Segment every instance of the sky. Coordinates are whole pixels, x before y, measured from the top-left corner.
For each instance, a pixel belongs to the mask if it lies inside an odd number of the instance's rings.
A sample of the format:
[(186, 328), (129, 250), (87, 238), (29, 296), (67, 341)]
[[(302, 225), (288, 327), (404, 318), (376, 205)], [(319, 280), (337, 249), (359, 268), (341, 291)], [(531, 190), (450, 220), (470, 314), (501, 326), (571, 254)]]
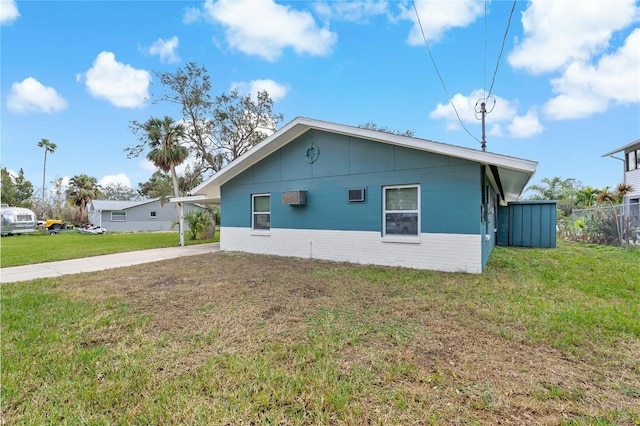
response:
[(101, 185), (119, 183), (135, 188), (150, 178), (155, 168), (143, 157), (128, 159), (124, 149), (137, 143), (129, 123), (168, 115), (179, 121), (181, 113), (175, 105), (147, 102), (161, 91), (156, 72), (174, 72), (191, 61), (207, 68), (213, 84), (213, 96), (236, 89), (243, 95), (267, 89), (274, 102), (274, 111), (284, 115), (282, 126), (299, 116), (354, 126), (370, 122), (397, 131), (411, 130), (416, 137), (481, 150), (482, 126), (476, 110), (483, 98), (488, 106), (485, 130), (487, 151), (539, 162), (531, 184), (539, 184), (542, 178), (572, 178), (596, 188), (614, 187), (623, 180), (622, 162), (601, 155), (640, 139), (640, 1), (626, 0), (438, 1), (275, 1), (271, 0), (143, 1), (0, 1), (0, 118), (1, 166), (14, 171), (22, 170), (38, 191), (42, 189), (44, 150), (36, 145), (44, 138), (58, 145), (55, 152), (47, 154), (46, 187), (56, 178), (85, 174), (95, 177)]

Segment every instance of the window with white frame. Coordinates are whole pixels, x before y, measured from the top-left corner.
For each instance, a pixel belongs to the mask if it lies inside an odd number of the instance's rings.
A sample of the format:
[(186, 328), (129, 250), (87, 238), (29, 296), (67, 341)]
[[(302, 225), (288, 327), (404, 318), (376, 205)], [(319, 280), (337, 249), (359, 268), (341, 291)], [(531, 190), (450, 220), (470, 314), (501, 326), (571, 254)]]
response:
[(639, 149), (628, 152), (626, 155), (627, 157), (627, 163), (626, 161), (627, 169), (625, 170), (629, 171), (636, 170), (640, 170), (640, 149)]
[(157, 212), (155, 211), (150, 211), (149, 216), (152, 219), (156, 219), (157, 217)]
[(123, 211), (112, 211), (111, 214), (111, 221), (126, 221), (127, 219), (127, 213)]
[(419, 236), (420, 232), (420, 185), (399, 185), (397, 186), (387, 186), (383, 187), (383, 236), (394, 235)]
[(266, 231), (270, 230), (271, 215), (270, 208), (270, 194), (254, 194), (252, 197), (252, 229), (259, 231)]

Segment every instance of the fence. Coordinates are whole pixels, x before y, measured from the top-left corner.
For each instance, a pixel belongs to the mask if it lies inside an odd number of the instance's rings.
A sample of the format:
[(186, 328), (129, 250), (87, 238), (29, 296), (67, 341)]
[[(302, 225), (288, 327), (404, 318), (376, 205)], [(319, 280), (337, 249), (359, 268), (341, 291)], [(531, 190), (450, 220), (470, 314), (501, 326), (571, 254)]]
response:
[(586, 209), (574, 209), (571, 218), (558, 221), (559, 237), (576, 241), (615, 246), (640, 245), (640, 203), (628, 203), (623, 205), (604, 206)]

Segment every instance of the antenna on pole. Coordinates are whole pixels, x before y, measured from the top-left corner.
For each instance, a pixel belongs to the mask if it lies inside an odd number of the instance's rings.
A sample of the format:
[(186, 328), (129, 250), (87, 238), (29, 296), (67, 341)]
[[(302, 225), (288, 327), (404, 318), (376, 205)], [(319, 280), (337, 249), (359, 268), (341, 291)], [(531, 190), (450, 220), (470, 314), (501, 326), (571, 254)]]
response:
[[(495, 106), (495, 97), (485, 98), (480, 99), (476, 102), (475, 109), (477, 119), (481, 120), (482, 124), (482, 128), (481, 147), (482, 151), (486, 151), (486, 115), (492, 111)], [(493, 103), (490, 110), (487, 110), (487, 102), (491, 100), (493, 101)]]

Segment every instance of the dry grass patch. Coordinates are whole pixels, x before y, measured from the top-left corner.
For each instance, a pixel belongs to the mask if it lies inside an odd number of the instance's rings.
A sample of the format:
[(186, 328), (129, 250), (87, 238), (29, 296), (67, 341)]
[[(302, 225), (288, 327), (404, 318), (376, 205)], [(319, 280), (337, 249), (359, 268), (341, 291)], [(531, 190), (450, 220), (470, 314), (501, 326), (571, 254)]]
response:
[[(487, 272), (480, 276), (358, 266), (310, 260), (220, 253), (51, 280), (50, 292), (57, 297), (90, 308), (71, 322), (81, 330), (69, 339), (67, 351), (74, 352), (91, 349), (100, 351), (71, 379), (86, 384), (90, 390), (71, 393), (85, 402), (59, 401), (64, 420), (88, 419), (90, 423), (150, 424), (201, 423), (224, 424), (639, 424), (640, 389), (639, 336), (624, 332), (614, 336), (542, 337), (527, 317), (553, 316), (560, 307), (554, 304), (535, 312), (517, 305), (537, 304), (541, 285), (552, 299), (565, 299), (573, 290), (561, 293), (528, 267), (510, 268), (499, 264), (532, 254), (503, 250)], [(3, 399), (6, 420), (29, 423), (40, 418), (32, 410), (47, 411), (47, 391), (43, 391), (42, 401), (35, 405), (10, 392)], [(625, 299), (599, 297), (598, 303), (624, 304)], [(552, 330), (559, 325), (540, 319), (542, 328)], [(3, 341), (3, 355), (17, 356)], [(50, 392), (58, 391), (62, 384), (53, 379)], [(9, 377), (14, 381), (27, 371), (22, 370)], [(523, 318), (509, 317), (521, 310)], [(549, 266), (559, 261), (551, 255)], [(47, 375), (36, 371), (43, 382)]]

